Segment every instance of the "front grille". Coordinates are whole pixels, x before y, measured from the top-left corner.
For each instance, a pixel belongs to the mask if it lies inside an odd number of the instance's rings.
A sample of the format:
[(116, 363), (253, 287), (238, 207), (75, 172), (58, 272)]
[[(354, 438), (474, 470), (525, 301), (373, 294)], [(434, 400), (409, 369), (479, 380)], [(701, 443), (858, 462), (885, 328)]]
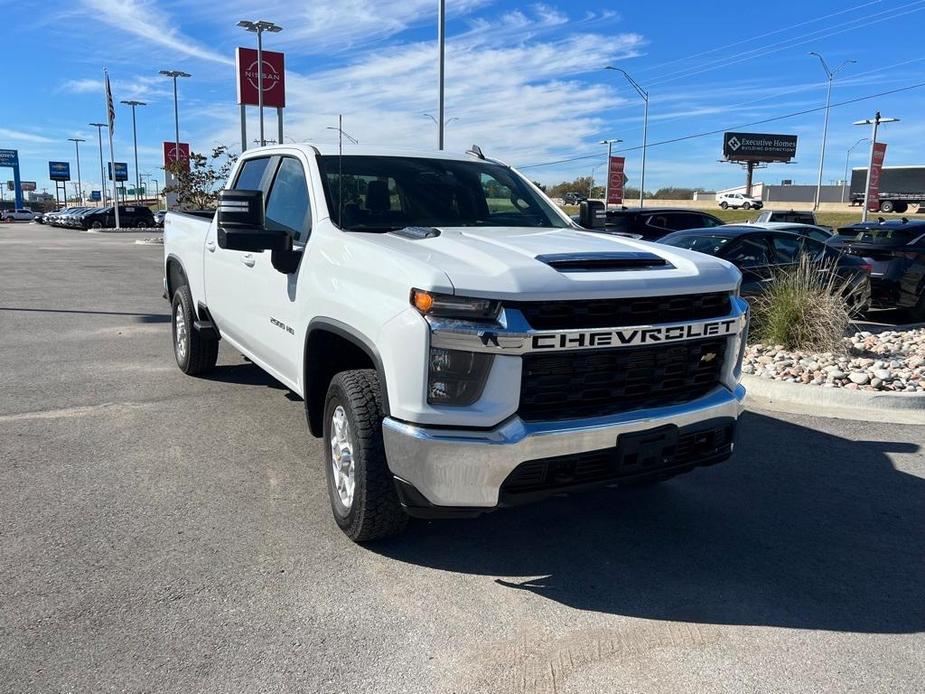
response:
[(521, 494), (548, 491), (589, 484), (615, 482), (651, 477), (665, 477), (699, 466), (720, 462), (731, 454), (734, 435), (734, 423), (728, 420), (712, 420), (714, 424), (696, 425), (696, 431), (689, 428), (681, 429), (676, 445), (662, 460), (655, 464), (650, 461), (643, 462), (630, 455), (621, 455), (618, 447), (524, 462), (512, 471), (501, 487), (502, 494), (509, 497)]
[(520, 310), (534, 330), (555, 330), (612, 327), (621, 327), (690, 321), (725, 316), (731, 312), (731, 298), (729, 292), (671, 296), (596, 299), (540, 302), (505, 302), (505, 307)]
[(635, 409), (684, 403), (704, 395), (719, 384), (728, 340), (724, 338), (691, 341), (673, 344), (558, 353), (554, 354), (536, 353), (524, 355), (523, 360), (519, 415), (526, 421), (602, 416)]

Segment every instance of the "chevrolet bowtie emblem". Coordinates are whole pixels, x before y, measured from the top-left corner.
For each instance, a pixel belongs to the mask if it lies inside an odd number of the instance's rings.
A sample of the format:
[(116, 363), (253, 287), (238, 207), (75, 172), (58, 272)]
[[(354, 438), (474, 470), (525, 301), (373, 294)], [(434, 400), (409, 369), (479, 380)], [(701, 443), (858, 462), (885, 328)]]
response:
[(708, 363), (713, 361), (717, 356), (715, 352), (707, 352), (701, 356), (700, 361)]

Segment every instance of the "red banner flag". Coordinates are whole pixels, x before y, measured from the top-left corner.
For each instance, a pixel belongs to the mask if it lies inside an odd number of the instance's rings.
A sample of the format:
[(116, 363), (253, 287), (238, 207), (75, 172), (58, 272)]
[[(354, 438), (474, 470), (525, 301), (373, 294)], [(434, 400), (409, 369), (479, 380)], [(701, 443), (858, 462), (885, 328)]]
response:
[(868, 195), (868, 210), (872, 212), (876, 212), (880, 210), (879, 195), (879, 181), (884, 160), (885, 159), (886, 143), (878, 142), (874, 144), (869, 178)]
[(619, 204), (623, 202), (624, 184), (627, 179), (624, 174), (625, 158), (617, 156), (610, 156), (608, 175), (608, 181), (607, 204)]
[[(285, 76), (284, 53), (262, 50), (262, 56), (263, 106), (285, 108)], [(236, 51), (237, 79), (237, 104), (259, 105), (258, 96), (258, 84), (257, 51), (253, 49), (238, 47)]]

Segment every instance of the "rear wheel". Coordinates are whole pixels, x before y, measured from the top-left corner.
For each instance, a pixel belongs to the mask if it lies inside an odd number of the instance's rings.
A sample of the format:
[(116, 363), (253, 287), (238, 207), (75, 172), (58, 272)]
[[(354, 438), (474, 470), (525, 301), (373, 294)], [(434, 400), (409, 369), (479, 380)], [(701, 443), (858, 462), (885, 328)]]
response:
[(902, 213), (906, 212), (908, 208), (908, 204), (904, 202), (898, 202), (894, 204), (894, 211), (897, 213)]
[(743, 210), (747, 210), (751, 209), (751, 204), (748, 202), (744, 202), (742, 206)]
[(374, 370), (350, 370), (338, 374), (332, 379), (327, 392), (324, 414), (325, 463), (330, 501), (335, 520), (344, 533), (354, 542), (363, 542), (395, 535), (404, 529), (408, 519), (399, 502), (392, 477), (387, 464), (382, 433), (382, 412), (380, 382)]
[(172, 323), (173, 345), (176, 361), (181, 371), (189, 375), (195, 375), (209, 371), (216, 365), (218, 353), (218, 340), (212, 337), (205, 337), (195, 326), (196, 315), (193, 306), (193, 300), (188, 285), (183, 285), (176, 290), (172, 302)]
[(722, 201), (719, 206), (724, 210), (728, 208), (728, 204), (726, 201)]

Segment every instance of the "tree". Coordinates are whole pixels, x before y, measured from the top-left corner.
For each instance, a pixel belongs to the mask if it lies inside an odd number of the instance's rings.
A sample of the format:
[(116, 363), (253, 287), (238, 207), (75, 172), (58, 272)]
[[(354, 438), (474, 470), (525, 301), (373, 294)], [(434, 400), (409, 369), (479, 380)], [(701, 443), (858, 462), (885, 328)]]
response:
[(164, 168), (173, 175), (175, 183), (164, 188), (164, 193), (176, 193), (178, 205), (183, 209), (215, 209), (218, 191), (224, 186), (237, 159), (237, 155), (229, 152), (228, 146), (220, 145), (213, 149), (209, 156), (199, 153), (190, 153), (189, 162), (178, 161), (167, 164)]

